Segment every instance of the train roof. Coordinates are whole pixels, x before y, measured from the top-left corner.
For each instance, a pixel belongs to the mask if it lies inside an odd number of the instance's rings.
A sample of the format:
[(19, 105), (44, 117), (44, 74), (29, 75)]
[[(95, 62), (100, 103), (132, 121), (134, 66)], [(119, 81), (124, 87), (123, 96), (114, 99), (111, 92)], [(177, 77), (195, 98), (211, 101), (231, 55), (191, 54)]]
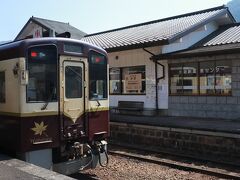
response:
[(26, 55), (26, 51), (29, 47), (39, 45), (56, 45), (58, 48), (58, 52), (59, 54), (68, 55), (76, 55), (76, 53), (64, 52), (64, 45), (67, 44), (72, 44), (81, 46), (83, 48), (83, 52), (81, 56), (87, 56), (88, 52), (92, 50), (96, 51), (102, 54), (107, 55), (106, 51), (100, 47), (91, 44), (78, 40), (67, 38), (35, 38), (33, 39), (26, 39), (18, 41), (15, 41), (8, 43), (0, 45), (0, 60), (12, 59), (15, 58), (19, 57), (23, 57)]

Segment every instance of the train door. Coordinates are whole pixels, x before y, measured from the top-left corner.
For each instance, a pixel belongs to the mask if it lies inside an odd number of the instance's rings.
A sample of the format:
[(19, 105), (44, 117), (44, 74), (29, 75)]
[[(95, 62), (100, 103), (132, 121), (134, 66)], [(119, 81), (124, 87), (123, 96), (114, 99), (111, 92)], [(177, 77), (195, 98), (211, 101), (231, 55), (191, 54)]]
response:
[(60, 81), (61, 79), (61, 88), (60, 93), (61, 101), (60, 106), (62, 114), (61, 118), (62, 120), (62, 125), (63, 133), (64, 137), (68, 136), (68, 138), (72, 137), (72, 138), (81, 136), (81, 135), (85, 134), (85, 119), (84, 115), (85, 109), (85, 104), (84, 99), (85, 95), (84, 90), (84, 63), (76, 60), (70, 59), (72, 60), (64, 60), (62, 61), (61, 70)]

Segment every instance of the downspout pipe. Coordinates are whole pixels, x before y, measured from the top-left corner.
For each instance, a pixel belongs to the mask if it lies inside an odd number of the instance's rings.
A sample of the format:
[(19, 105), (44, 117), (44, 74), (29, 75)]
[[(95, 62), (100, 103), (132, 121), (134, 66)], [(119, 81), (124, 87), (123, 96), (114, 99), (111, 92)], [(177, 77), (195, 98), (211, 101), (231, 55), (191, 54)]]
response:
[[(156, 106), (155, 107), (157, 111), (159, 108), (158, 100), (159, 96), (158, 91), (158, 84), (160, 80), (165, 78), (165, 66), (157, 61), (158, 60), (153, 60), (151, 56), (149, 59), (149, 60), (155, 63), (155, 84), (156, 82), (155, 87), (155, 91), (156, 95), (155, 98), (155, 102)], [(163, 75), (161, 77), (157, 77), (158, 73), (158, 65), (160, 65), (162, 67), (163, 71)], [(144, 48), (143, 49), (144, 51), (152, 55), (152, 56), (156, 56), (156, 55)]]

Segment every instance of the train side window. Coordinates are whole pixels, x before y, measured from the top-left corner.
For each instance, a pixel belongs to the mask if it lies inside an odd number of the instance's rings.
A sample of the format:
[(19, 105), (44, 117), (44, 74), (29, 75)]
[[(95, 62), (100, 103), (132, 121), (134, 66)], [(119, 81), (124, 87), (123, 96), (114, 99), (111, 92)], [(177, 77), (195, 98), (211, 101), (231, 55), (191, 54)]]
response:
[(6, 93), (5, 86), (5, 72), (0, 72), (0, 103), (5, 103), (5, 91)]
[(66, 87), (65, 94), (66, 98), (81, 98), (82, 96), (82, 69), (81, 67), (73, 66), (66, 66), (65, 69), (65, 89)]
[(89, 75), (90, 85), (89, 90), (90, 88), (89, 95), (90, 100), (106, 99), (107, 97), (108, 92), (107, 91), (108, 84), (107, 83), (107, 58), (103, 55), (95, 52), (91, 52), (89, 62)]

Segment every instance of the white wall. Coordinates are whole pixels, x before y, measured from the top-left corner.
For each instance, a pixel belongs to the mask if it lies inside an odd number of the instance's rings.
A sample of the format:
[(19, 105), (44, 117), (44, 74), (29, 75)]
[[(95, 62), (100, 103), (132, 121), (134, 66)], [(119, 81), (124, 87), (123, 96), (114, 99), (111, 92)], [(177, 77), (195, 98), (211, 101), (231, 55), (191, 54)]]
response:
[[(158, 105), (159, 109), (168, 109), (168, 97), (169, 93), (168, 90), (169, 92), (168, 77), (168, 65), (167, 60), (163, 60), (165, 61), (160, 61), (158, 62), (162, 64), (163, 65), (164, 65), (165, 70), (164, 79), (161, 79), (158, 84)], [(161, 66), (158, 66), (158, 77), (162, 77), (163, 73), (162, 75), (162, 70)]]
[[(117, 106), (117, 104), (119, 100), (137, 101), (143, 101), (144, 103), (144, 107), (154, 109), (156, 105), (155, 100), (156, 102), (155, 76), (155, 63), (149, 60), (149, 59), (152, 55), (146, 52), (142, 49), (134, 49), (136, 50), (131, 50), (116, 52), (110, 53), (108, 54), (109, 58), (109, 64), (110, 68), (115, 67), (125, 67), (136, 66), (145, 65), (146, 73), (146, 95), (110, 95), (110, 106)], [(155, 47), (146, 49), (153, 53), (157, 54), (161, 53), (161, 47)], [(161, 75), (162, 71), (162, 70), (159, 66), (159, 76)], [(118, 59), (116, 59), (116, 56), (118, 56)]]
[(163, 46), (162, 53), (168, 53), (181, 50), (186, 49), (190, 47), (196, 43), (201, 40), (208, 35), (217, 30), (218, 26), (215, 22), (211, 22), (188, 34), (180, 39), (176, 40), (175, 42), (168, 45)]
[(19, 36), (17, 40), (23, 39), (27, 37), (28, 36), (29, 36), (33, 35), (35, 30), (38, 29), (40, 31), (46, 31), (45, 29), (37, 24), (36, 24), (33, 22), (30, 23), (26, 25), (28, 26), (24, 27), (24, 28), (20, 35)]

